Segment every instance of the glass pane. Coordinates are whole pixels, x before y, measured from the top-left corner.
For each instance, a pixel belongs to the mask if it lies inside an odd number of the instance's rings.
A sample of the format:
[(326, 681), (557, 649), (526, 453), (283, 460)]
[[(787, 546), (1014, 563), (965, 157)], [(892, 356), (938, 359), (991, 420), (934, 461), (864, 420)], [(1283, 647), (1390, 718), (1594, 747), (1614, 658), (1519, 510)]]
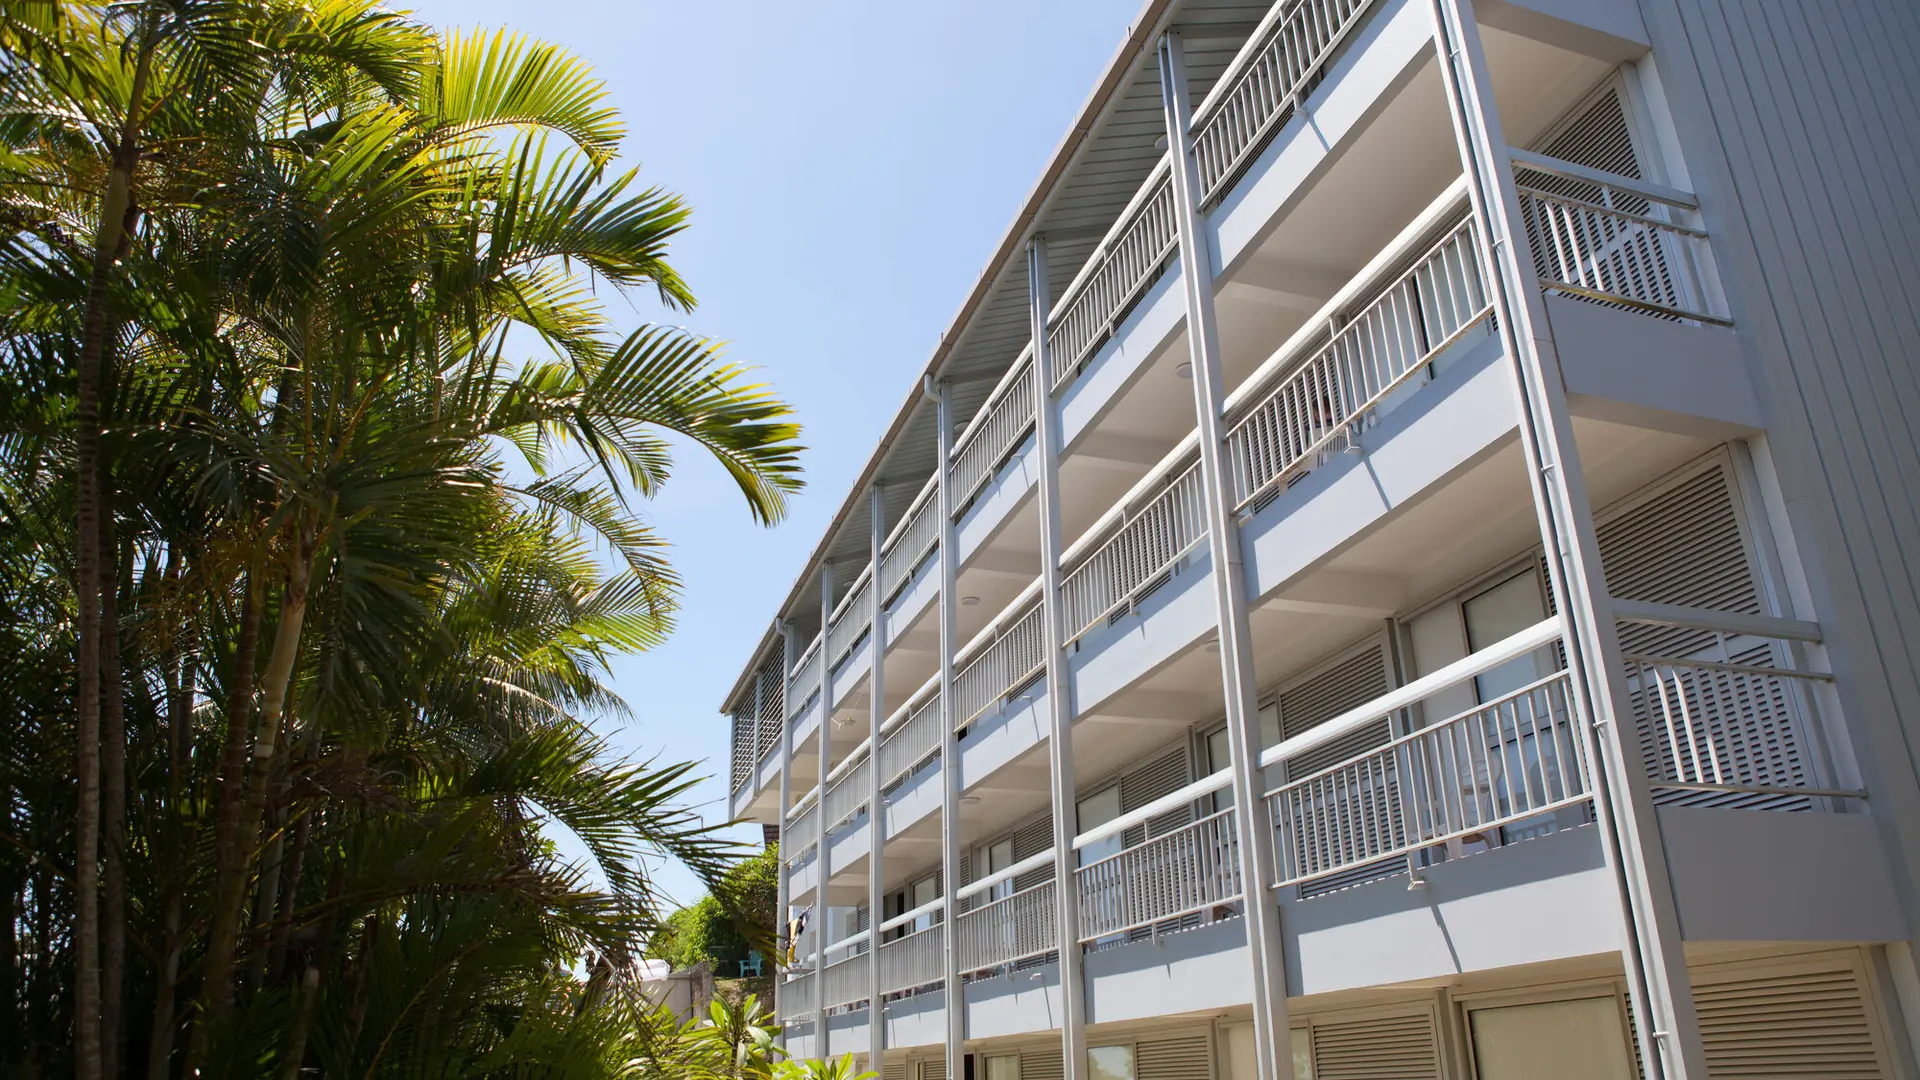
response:
[(1016, 1054), (986, 1057), (986, 1080), (1019, 1080), (1019, 1058)]
[(1553, 1077), (1557, 1080), (1624, 1080), (1635, 1075), (1617, 1000), (1611, 997), (1478, 1009), (1469, 1014), (1478, 1080), (1536, 1080), (1540, 1077)]
[(1088, 1048), (1089, 1074), (1092, 1080), (1135, 1080), (1133, 1050), (1131, 1046), (1104, 1046)]
[[(1479, 651), (1540, 621), (1546, 617), (1536, 575), (1530, 571), (1515, 576), (1467, 600), (1463, 607), (1470, 649)], [(1548, 672), (1541, 665), (1538, 653), (1518, 658), (1483, 673), (1475, 679), (1479, 700), (1482, 704), (1497, 699), (1532, 682)]]
[[(1216, 772), (1229, 768), (1231, 764), (1231, 756), (1227, 729), (1222, 728), (1207, 736), (1206, 744), (1208, 772)], [(1230, 786), (1219, 790), (1213, 794), (1213, 808), (1215, 812), (1223, 811), (1233, 806), (1233, 792)]]
[[(1078, 830), (1085, 832), (1120, 816), (1119, 786), (1115, 785), (1080, 800), (1077, 805)], [(1083, 866), (1117, 853), (1123, 849), (1123, 837), (1115, 835), (1082, 848), (1077, 852), (1079, 865)]]

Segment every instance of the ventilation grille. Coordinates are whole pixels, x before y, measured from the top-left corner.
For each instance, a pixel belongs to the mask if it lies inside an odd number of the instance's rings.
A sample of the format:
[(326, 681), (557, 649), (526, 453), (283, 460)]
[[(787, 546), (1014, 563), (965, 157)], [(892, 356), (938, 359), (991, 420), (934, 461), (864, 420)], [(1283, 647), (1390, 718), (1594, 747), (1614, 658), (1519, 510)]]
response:
[[(1174, 746), (1158, 757), (1123, 775), (1120, 781), (1120, 809), (1122, 814), (1129, 813), (1185, 786), (1190, 780), (1186, 748), (1184, 744)], [(1132, 847), (1185, 825), (1191, 820), (1190, 810), (1183, 807), (1151, 819), (1143, 824), (1127, 830), (1123, 837), (1125, 846)]]
[(1186, 1037), (1139, 1041), (1134, 1048), (1137, 1080), (1210, 1080), (1212, 1071), (1208, 1043), (1205, 1034)]
[(903, 1061), (884, 1062), (882, 1080), (908, 1080), (908, 1063)]
[[(1012, 838), (1013, 858), (1016, 863), (1046, 850), (1052, 843), (1052, 821), (1050, 812), (1033, 819), (1016, 828)], [(1016, 876), (1013, 881), (1013, 890), (1017, 892), (1044, 883), (1053, 877), (1053, 867), (1043, 865)]]
[(1879, 1080), (1886, 1074), (1856, 973), (1850, 969), (1737, 979), (1695, 986), (1694, 996), (1710, 1075), (1716, 1078), (1757, 1077), (1803, 1077), (1821, 1080)]
[(1063, 1055), (1059, 1047), (1054, 1047), (1049, 1049), (1027, 1049), (1020, 1052), (1020, 1080), (1064, 1080)]
[[(1596, 537), (1610, 594), (1620, 598), (1750, 614), (1762, 613), (1761, 599), (1742, 533), (1724, 461), (1596, 525)], [(1622, 651), (1630, 653), (1684, 655), (1713, 643), (1709, 634), (1683, 630), (1629, 625), (1622, 634)]]
[(946, 1071), (944, 1058), (923, 1060), (918, 1063), (918, 1080), (945, 1080)]
[(1439, 1070), (1431, 1017), (1424, 1014), (1313, 1025), (1311, 1036), (1314, 1080), (1438, 1080)]

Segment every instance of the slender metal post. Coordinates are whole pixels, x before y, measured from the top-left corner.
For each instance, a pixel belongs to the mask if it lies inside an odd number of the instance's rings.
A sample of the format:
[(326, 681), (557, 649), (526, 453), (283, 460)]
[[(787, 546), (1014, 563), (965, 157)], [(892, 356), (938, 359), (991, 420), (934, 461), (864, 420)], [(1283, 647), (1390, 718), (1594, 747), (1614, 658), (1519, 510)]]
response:
[(957, 573), (950, 469), (954, 437), (949, 386), (930, 379), (926, 391), (936, 403), (937, 451), (936, 511), (940, 525), (937, 553), (940, 582), (937, 605), (939, 622), (939, 691), (940, 695), (942, 800), (942, 850), (944, 1006), (946, 1021), (946, 1076), (951, 1080), (962, 1080), (964, 1075), (965, 1007), (959, 964), (955, 892), (959, 886), (960, 827), (958, 818), (961, 788), (953, 686), (957, 629), (954, 597)]
[[(776, 912), (781, 924), (776, 928), (776, 944), (781, 954), (775, 958), (774, 1006), (776, 1020), (781, 1019), (788, 951), (798, 944), (787, 939), (791, 922), (792, 901), (790, 859), (791, 851), (788, 827), (792, 802), (792, 729), (787, 713), (792, 703), (787, 700), (786, 688), (795, 658), (795, 640), (790, 625), (779, 619), (774, 626), (781, 638), (782, 659), (775, 677), (777, 688), (781, 691), (778, 721), (780, 725), (778, 819), (780, 825)], [(758, 695), (763, 703), (769, 693), (763, 670)], [(783, 1023), (778, 1045), (784, 1050), (786, 1040)]]
[(1497, 323), (1512, 364), (1520, 415), (1520, 435), (1556, 603), (1569, 622), (1565, 642), (1574, 707), (1585, 715), (1581, 728), (1594, 769), (1595, 811), (1603, 848), (1621, 895), (1623, 962), (1647, 1080), (1704, 1080), (1708, 1076), (1660, 831), (1640, 760), (1626, 745), (1618, 722), (1633, 715), (1626, 702), (1618, 637), (1550, 323), (1534, 269), (1522, 260), (1517, 223), (1522, 220), (1509, 150), (1491, 94), (1491, 84), (1476, 18), (1460, 0), (1431, 0), (1440, 68), (1480, 234), (1481, 256), (1490, 266)]
[(879, 927), (884, 920), (884, 855), (886, 832), (880, 756), (881, 730), (886, 717), (884, 672), (887, 641), (884, 622), (885, 608), (880, 581), (880, 569), (885, 532), (883, 487), (876, 483), (870, 490), (870, 557), (869, 590), (871, 627), (869, 634), (869, 727), (868, 756), (869, 788), (867, 793), (870, 846), (868, 864), (869, 1043), (868, 1070), (880, 1074), (886, 1037), (881, 979)]
[(1260, 789), (1258, 708), (1239, 529), (1223, 463), (1221, 421), (1224, 393), (1210, 251), (1200, 227), (1200, 184), (1191, 149), (1191, 104), (1181, 38), (1171, 31), (1160, 38), (1159, 57), (1182, 276), (1185, 287), (1187, 327), (1197, 420), (1199, 455), (1215, 595), (1234, 800), (1237, 844), (1253, 973), (1253, 1008), (1258, 1076), (1270, 1080), (1291, 1074), (1285, 966), (1277, 903), (1270, 885), (1274, 882), (1271, 811)]
[(813, 810), (816, 835), (815, 865), (816, 869), (813, 969), (813, 993), (815, 998), (814, 1055), (817, 1060), (830, 1060), (830, 1049), (827, 1029), (824, 974), (829, 932), (829, 891), (830, 863), (827, 842), (828, 817), (825, 806), (826, 786), (831, 764), (831, 738), (833, 723), (833, 693), (830, 654), (827, 642), (833, 605), (834, 563), (830, 559), (822, 564), (820, 583), (820, 632), (816, 661), (819, 665), (819, 693), (822, 714), (817, 727), (818, 739), (817, 777)]
[(1062, 1014), (1061, 1025), (1064, 1080), (1081, 1080), (1086, 1068), (1085, 996), (1075, 855), (1072, 843), (1077, 830), (1077, 800), (1072, 743), (1074, 712), (1059, 609), (1061, 534), (1059, 475), (1060, 435), (1058, 413), (1050, 388), (1047, 322), (1051, 304), (1045, 238), (1035, 238), (1029, 249), (1030, 316), (1032, 341), (1030, 375), (1033, 382), (1037, 449), (1041, 465), (1038, 489), (1041, 554), (1041, 595), (1049, 701), (1052, 720), (1049, 747), (1049, 772), (1055, 864), (1056, 929)]

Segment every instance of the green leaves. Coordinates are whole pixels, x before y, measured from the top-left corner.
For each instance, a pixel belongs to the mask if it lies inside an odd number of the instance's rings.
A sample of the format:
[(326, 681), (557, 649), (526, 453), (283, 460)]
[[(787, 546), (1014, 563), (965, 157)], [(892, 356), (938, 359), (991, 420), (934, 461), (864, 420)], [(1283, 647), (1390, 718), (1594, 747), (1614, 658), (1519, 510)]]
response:
[(428, 67), (420, 92), (420, 111), (441, 133), (442, 140), (480, 137), (508, 129), (543, 129), (559, 132), (573, 141), (598, 167), (606, 164), (617, 150), (625, 129), (615, 110), (605, 104), (606, 88), (585, 63), (552, 45), (502, 30), (494, 32), (452, 32), (443, 36), (438, 61)]

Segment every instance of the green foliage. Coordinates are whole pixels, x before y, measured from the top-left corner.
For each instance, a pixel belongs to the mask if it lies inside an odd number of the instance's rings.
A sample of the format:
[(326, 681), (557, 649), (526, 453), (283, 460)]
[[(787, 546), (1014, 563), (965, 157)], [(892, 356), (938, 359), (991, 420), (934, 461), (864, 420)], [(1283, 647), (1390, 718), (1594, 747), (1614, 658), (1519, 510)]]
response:
[(738, 974), (738, 963), (756, 948), (769, 958), (773, 955), (768, 930), (775, 925), (777, 897), (778, 847), (769, 847), (736, 864), (721, 877), (715, 889), (695, 903), (671, 913), (649, 943), (647, 956), (669, 962), (676, 970), (706, 961), (721, 978)]

